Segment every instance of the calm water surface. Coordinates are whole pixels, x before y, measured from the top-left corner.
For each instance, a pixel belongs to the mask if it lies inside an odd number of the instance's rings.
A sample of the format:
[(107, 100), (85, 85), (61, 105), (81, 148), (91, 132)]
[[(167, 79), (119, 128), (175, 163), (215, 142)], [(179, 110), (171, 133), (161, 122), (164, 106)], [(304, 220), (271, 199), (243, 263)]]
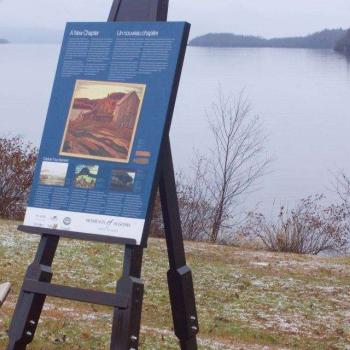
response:
[[(186, 169), (191, 166), (191, 150), (196, 148), (204, 152), (211, 144), (210, 134), (208, 130), (206, 111), (210, 112), (210, 105), (216, 98), (219, 86), (226, 93), (237, 93), (244, 89), (252, 104), (254, 112), (260, 116), (269, 137), (267, 148), (270, 155), (274, 160), (269, 174), (262, 181), (260, 190), (247, 197), (247, 208), (260, 202), (260, 209), (267, 213), (271, 211), (273, 203), (277, 206), (283, 203), (293, 204), (295, 200), (314, 193), (326, 193), (331, 199), (333, 195), (328, 189), (332, 178), (331, 172), (338, 168), (343, 168), (350, 173), (350, 64), (346, 59), (330, 50), (276, 49), (223, 49), (189, 48), (178, 98), (171, 134), (175, 164), (177, 168)], [(39, 143), (49, 99), (60, 47), (53, 45), (0, 45), (0, 121), (1, 133), (10, 134), (21, 134), (35, 143)]]

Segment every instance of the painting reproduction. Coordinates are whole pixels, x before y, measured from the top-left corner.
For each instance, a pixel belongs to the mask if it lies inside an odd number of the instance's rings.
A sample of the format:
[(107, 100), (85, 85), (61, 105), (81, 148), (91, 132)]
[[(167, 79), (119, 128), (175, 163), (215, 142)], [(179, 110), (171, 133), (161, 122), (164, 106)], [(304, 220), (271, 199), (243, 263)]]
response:
[(47, 161), (43, 161), (41, 166), (40, 175), (40, 184), (43, 185), (59, 186), (63, 186), (65, 185), (65, 181), (68, 169), (68, 163), (52, 162)]
[(89, 166), (81, 164), (76, 167), (75, 172), (74, 182), (74, 186), (78, 188), (91, 189), (95, 187), (99, 166)]
[(131, 171), (119, 169), (114, 169), (112, 172), (111, 190), (123, 191), (127, 191), (129, 192), (133, 191), (136, 174), (134, 171)]
[(140, 84), (130, 84), (114, 82), (93, 81), (87, 80), (77, 80), (74, 91), (63, 138), (60, 153), (62, 155), (83, 158), (98, 159), (110, 161), (128, 163), (130, 158), (130, 155), (139, 118), (146, 87), (147, 86)]

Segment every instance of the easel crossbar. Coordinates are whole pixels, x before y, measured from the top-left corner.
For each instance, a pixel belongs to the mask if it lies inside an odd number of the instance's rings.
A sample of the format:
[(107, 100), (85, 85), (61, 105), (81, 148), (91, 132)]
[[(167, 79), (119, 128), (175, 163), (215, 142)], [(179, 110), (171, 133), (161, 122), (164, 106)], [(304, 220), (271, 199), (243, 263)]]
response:
[(34, 280), (26, 279), (23, 284), (23, 291), (26, 293), (32, 293), (66, 299), (78, 301), (88, 303), (120, 308), (121, 309), (127, 309), (129, 302), (129, 298), (119, 293), (115, 294), (97, 291), (78, 288), (65, 286), (43, 282), (39, 282)]

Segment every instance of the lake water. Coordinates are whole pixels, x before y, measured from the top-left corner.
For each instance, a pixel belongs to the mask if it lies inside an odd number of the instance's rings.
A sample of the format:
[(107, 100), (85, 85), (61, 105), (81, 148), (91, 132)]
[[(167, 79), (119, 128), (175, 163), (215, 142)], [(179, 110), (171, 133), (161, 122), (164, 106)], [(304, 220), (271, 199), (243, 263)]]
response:
[[(251, 207), (258, 203), (261, 210), (269, 214), (274, 202), (276, 207), (283, 203), (293, 204), (297, 200), (310, 194), (325, 193), (331, 200), (334, 195), (330, 190), (332, 178), (331, 173), (338, 168), (344, 168), (350, 175), (350, 63), (343, 57), (329, 50), (279, 49), (218, 49), (189, 47), (176, 106), (171, 135), (175, 166), (186, 170), (191, 164), (192, 148), (205, 152), (211, 144), (211, 136), (208, 127), (206, 113), (216, 99), (219, 87), (225, 93), (237, 94), (243, 89), (249, 98), (254, 112), (259, 115), (269, 138), (267, 145), (268, 152), (274, 160), (271, 167), (271, 172), (263, 179), (259, 190), (253, 193), (247, 198), (246, 207)], [(59, 49), (56, 45), (0, 45), (0, 129), (2, 134), (21, 134), (35, 143), (39, 143), (48, 105)]]

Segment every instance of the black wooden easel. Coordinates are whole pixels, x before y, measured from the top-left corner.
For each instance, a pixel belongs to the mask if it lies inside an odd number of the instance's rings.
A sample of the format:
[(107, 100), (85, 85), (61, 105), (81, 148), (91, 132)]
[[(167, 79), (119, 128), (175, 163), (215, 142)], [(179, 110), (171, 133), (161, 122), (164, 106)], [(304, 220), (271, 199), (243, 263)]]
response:
[[(28, 344), (32, 342), (44, 304), (46, 296), (50, 296), (109, 306), (114, 307), (114, 312), (110, 350), (137, 350), (139, 346), (139, 339), (143, 293), (143, 284), (141, 277), (143, 246), (126, 245), (122, 277), (117, 283), (116, 294), (81, 289), (52, 284), (51, 279), (53, 274), (51, 268), (60, 237), (65, 236), (64, 232), (51, 232), (22, 226), (18, 229), (29, 233), (40, 234), (41, 238), (36, 255), (32, 264), (28, 267), (9, 330), (9, 342), (6, 350), (25, 350)], [(167, 133), (163, 140), (158, 166), (157, 177), (161, 200), (170, 268), (168, 272), (168, 282), (175, 334), (179, 338), (181, 350), (197, 350), (196, 336), (198, 332), (198, 323), (191, 270), (187, 267), (179, 212), (169, 137)], [(168, 0), (114, 0), (108, 21), (166, 21), (168, 9)], [(180, 74), (177, 74), (176, 88), (172, 96), (169, 113), (173, 113)], [(81, 239), (90, 239), (85, 235), (76, 235)], [(153, 190), (153, 202), (156, 194)]]

